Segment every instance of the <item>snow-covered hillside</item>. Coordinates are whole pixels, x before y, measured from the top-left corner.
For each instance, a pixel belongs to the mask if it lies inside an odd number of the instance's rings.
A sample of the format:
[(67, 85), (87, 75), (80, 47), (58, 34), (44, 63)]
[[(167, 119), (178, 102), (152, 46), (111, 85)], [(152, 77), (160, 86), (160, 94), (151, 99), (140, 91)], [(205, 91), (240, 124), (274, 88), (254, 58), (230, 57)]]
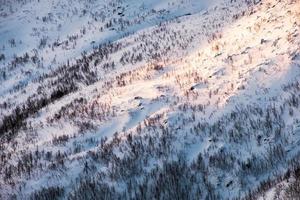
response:
[[(218, 0), (211, 1), (175, 0), (158, 1), (108, 0), (103, 1), (91, 0), (62, 1), (54, 0), (22, 0), (4, 1), (0, 8), (0, 199), (242, 199), (254, 199), (271, 194), (273, 186), (294, 178), (300, 168), (300, 111), (300, 2), (296, 0)], [(282, 198), (293, 198), (285, 195), (282, 187)]]

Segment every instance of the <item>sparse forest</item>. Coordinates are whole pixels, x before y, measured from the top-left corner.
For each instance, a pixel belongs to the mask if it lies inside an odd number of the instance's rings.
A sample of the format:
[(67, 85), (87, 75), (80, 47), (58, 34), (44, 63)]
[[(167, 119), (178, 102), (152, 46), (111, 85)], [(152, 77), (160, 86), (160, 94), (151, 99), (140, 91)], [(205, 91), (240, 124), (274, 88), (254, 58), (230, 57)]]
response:
[(101, 1), (93, 0), (60, 1), (56, 0), (2, 0), (0, 11), (0, 199), (26, 199), (39, 200), (66, 199), (70, 200), (151, 199), (163, 200), (168, 199), (206, 200), (227, 199), (298, 199), (300, 195), (300, 51), (300, 2), (296, 0), (217, 0), (208, 4), (187, 0), (148, 1), (118, 0)]

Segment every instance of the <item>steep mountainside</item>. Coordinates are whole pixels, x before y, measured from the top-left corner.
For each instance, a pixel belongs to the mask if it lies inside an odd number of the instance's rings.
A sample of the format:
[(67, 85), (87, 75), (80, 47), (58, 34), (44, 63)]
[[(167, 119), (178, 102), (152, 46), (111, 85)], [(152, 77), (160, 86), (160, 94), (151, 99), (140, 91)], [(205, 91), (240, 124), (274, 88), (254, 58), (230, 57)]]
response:
[(300, 154), (300, 0), (248, 0), (214, 1), (210, 2), (186, 0), (149, 1), (113, 0), (97, 1), (19, 0), (14, 2), (5, 0), (0, 9), (0, 141), (0, 199), (212, 199), (239, 199), (274, 198), (272, 187), (277, 184), (286, 184), (281, 190), (281, 199), (294, 199), (288, 189), (290, 184), (297, 183), (294, 179), (299, 176)]

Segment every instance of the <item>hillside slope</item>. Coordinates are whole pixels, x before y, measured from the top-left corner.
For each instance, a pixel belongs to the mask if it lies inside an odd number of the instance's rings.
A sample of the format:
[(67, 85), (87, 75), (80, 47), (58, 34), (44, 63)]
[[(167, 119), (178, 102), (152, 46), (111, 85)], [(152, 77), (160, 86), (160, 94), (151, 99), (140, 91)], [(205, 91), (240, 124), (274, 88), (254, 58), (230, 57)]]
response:
[[(35, 15), (42, 7), (29, 7), (35, 5), (30, 1), (26, 3), (32, 16), (23, 10), (37, 25), (46, 36), (36, 36), (41, 40), (34, 40), (31, 36), (23, 42), (10, 41), (10, 46), (2, 49), (1, 69), (0, 128), (0, 198), (7, 199), (201, 199), (227, 199), (256, 198), (266, 182), (271, 182), (299, 167), (300, 139), (299, 123), (300, 83), (300, 2), (295, 0), (227, 1), (208, 6), (192, 1), (169, 1), (162, 5), (159, 1), (144, 1), (144, 5), (137, 5), (132, 1), (105, 1), (75, 4), (68, 11), (68, 4), (43, 13), (54, 13), (41, 18), (42, 22)], [(13, 11), (1, 20), (0, 34), (12, 33), (23, 34), (7, 24), (24, 15)], [(103, 6), (108, 13), (98, 14), (106, 17), (101, 33), (96, 32), (101, 26), (97, 21), (89, 22), (91, 15), (97, 18), (97, 9)], [(113, 12), (129, 21), (123, 23), (108, 14)], [(27, 24), (23, 31), (26, 36), (34, 29)], [(63, 31), (55, 29), (64, 18)], [(90, 17), (79, 17), (76, 10), (82, 11)], [(126, 5), (134, 7), (126, 10)]]

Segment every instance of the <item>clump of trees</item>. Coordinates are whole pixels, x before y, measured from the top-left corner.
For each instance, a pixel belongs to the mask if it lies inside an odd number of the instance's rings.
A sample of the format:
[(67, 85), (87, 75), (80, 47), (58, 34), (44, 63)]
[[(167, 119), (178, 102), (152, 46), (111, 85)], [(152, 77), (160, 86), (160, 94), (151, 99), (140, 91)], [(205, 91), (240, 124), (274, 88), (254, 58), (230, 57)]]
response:
[(57, 200), (63, 197), (64, 193), (64, 188), (58, 187), (59, 186), (56, 186), (52, 187), (44, 188), (44, 187), (40, 190), (33, 193), (30, 197), (31, 200)]

